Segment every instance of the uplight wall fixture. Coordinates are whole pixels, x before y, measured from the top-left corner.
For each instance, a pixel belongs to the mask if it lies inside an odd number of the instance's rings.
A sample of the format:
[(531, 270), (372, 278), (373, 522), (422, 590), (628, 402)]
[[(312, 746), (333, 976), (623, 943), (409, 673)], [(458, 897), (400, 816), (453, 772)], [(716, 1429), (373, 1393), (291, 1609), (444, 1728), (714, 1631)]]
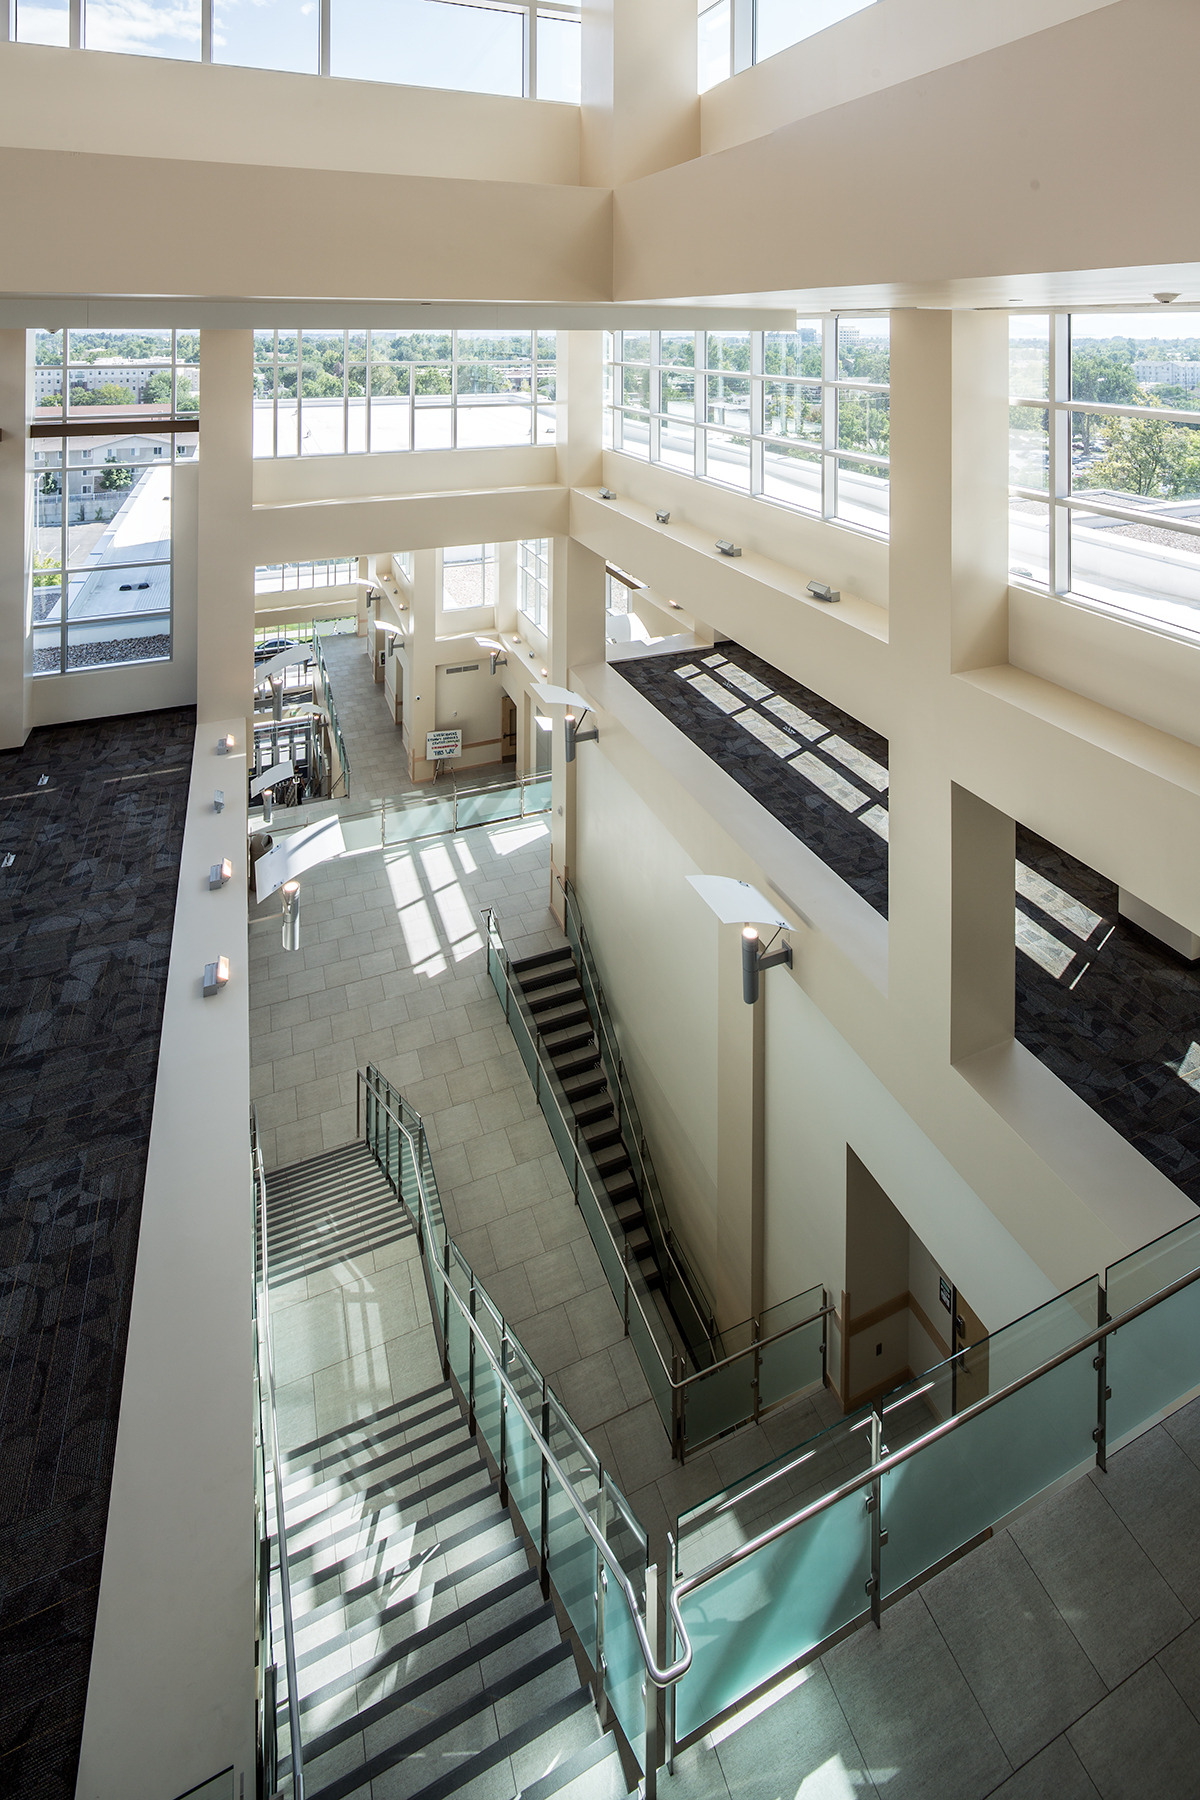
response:
[(717, 540), (715, 547), (720, 554), (727, 557), (738, 558), (742, 557), (742, 549), (728, 540)]
[(503, 644), (494, 640), (483, 637), (476, 637), (476, 643), (489, 651), (490, 661), (490, 673), (494, 678), (498, 666), (507, 666), (507, 654)]
[(655, 515), (657, 523), (664, 524), (669, 523), (671, 515), (669, 509), (656, 509)]
[(282, 884), (282, 946), (285, 951), (298, 951), (300, 947), (300, 885), (298, 881), (292, 880)]
[(214, 863), (210, 866), (209, 881), (210, 890), (221, 888), (232, 878), (232, 859), (226, 858), (218, 863)]
[(819, 601), (826, 603), (838, 603), (841, 598), (840, 591), (834, 590), (826, 584), (814, 580), (807, 584), (807, 593)]
[(273, 814), (273, 788), (267, 787), (262, 790), (261, 796), (262, 808), (262, 824), (267, 825), (272, 824)]
[(203, 993), (205, 997), (213, 997), (220, 994), (228, 983), (230, 974), (230, 966), (228, 956), (219, 956), (216, 960), (205, 965), (203, 980)]
[(603, 500), (609, 501), (616, 498), (615, 492), (603, 487), (599, 491), (599, 497)]
[(565, 748), (565, 758), (567, 763), (574, 763), (577, 743), (599, 740), (598, 728), (594, 727), (586, 731), (580, 731), (574, 715), (568, 712), (564, 718)]
[(754, 1005), (759, 998), (761, 973), (777, 966), (793, 967), (793, 952), (790, 944), (785, 944), (780, 950), (770, 953), (764, 952), (760, 946), (759, 932), (755, 926), (746, 925), (742, 933), (742, 960), (743, 998), (747, 1005)]
[(224, 810), (225, 802), (225, 797), (224, 790), (218, 789), (214, 793), (214, 811), (220, 813)]
[(233, 734), (226, 734), (217, 740), (217, 753), (222, 755), (232, 753), (235, 747), (235, 739)]

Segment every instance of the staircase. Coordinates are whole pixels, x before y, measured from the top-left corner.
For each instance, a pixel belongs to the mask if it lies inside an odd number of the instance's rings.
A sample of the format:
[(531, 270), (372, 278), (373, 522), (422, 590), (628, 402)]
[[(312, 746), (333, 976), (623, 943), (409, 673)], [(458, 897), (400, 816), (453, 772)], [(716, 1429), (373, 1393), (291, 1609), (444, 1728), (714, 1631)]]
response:
[[(368, 1150), (356, 1144), (268, 1176), (268, 1231), (277, 1379), (302, 1352), (309, 1308), (312, 1332), (335, 1333), (339, 1289), (347, 1323), (344, 1366), (314, 1364), (323, 1431), (282, 1449), (306, 1800), (370, 1795), (372, 1800), (515, 1800), (620, 1800), (628, 1792), (615, 1739), (601, 1732), (592, 1700), (493, 1481), (440, 1367), (412, 1230)], [(383, 1379), (390, 1383), (391, 1401), (363, 1411), (355, 1396)], [(280, 1787), (290, 1771), (285, 1715), (281, 1707)]]
[(510, 968), (519, 983), (543, 1045), (564, 1088), (582, 1137), (593, 1157), (633, 1258), (650, 1290), (663, 1290), (663, 1279), (646, 1224), (642, 1198), (621, 1131), (616, 1105), (610, 1090), (571, 948), (566, 946), (509, 963)]

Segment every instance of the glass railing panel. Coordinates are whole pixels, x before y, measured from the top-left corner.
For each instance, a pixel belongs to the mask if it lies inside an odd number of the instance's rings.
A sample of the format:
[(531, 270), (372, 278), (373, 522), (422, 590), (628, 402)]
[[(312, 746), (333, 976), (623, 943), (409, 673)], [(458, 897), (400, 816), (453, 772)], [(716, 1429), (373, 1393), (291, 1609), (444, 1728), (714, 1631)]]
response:
[(753, 1355), (739, 1355), (734, 1361), (689, 1381), (685, 1389), (684, 1436), (689, 1448), (697, 1447), (751, 1417), (753, 1410)]
[(579, 1184), (578, 1199), (581, 1213), (607, 1280), (617, 1302), (622, 1305), (624, 1270), (622, 1258), (601, 1214), (599, 1203), (587, 1183), (583, 1181)]
[(499, 1467), (501, 1451), (501, 1428), (502, 1392), (498, 1372), (477, 1349), (475, 1361), (474, 1404), (477, 1431), (481, 1434), (494, 1461)]
[(1107, 1342), (1107, 1381), (1112, 1397), (1107, 1403), (1106, 1426), (1107, 1441), (1111, 1444), (1166, 1409), (1200, 1383), (1200, 1280), (1153, 1306), (1149, 1311), (1109, 1335)]
[(670, 1433), (672, 1418), (672, 1398), (669, 1368), (664, 1368), (660, 1350), (639, 1308), (631, 1301), (629, 1312), (629, 1336), (656, 1406), (665, 1427)]
[(538, 1078), (538, 1064), (535, 1046), (528, 1027), (515, 1001), (509, 1004), (509, 1025), (530, 1079), (534, 1084), (540, 1099), (540, 1084)]
[(341, 815), (341, 827), (343, 840), (347, 852), (353, 853), (379, 848), (381, 844), (381, 821), (379, 812), (371, 812), (355, 816)]
[[(510, 1495), (533, 1542), (538, 1544), (540, 1537), (541, 1499), (541, 1454), (517, 1407), (509, 1405), (506, 1428), (506, 1471)], [(509, 1342), (508, 1375), (517, 1396), (538, 1428), (541, 1424), (542, 1382), (535, 1368), (515, 1342)]]
[[(986, 1392), (995, 1392), (1057, 1355), (1098, 1327), (1098, 1294), (1096, 1278), (1092, 1276), (1071, 1290), (1004, 1327), (985, 1340), (988, 1360)], [(965, 1403), (960, 1393), (959, 1408)]]
[(762, 1409), (774, 1405), (823, 1381), (824, 1369), (822, 1351), (826, 1320), (819, 1318), (761, 1346), (759, 1354), (759, 1398)]
[(638, 1589), (648, 1562), (648, 1546), (647, 1535), (622, 1492), (605, 1473), (603, 1479), (605, 1509), (607, 1518), (606, 1541), (626, 1573)]
[(693, 1574), (844, 1482), (869, 1465), (869, 1407), (838, 1421), (679, 1515), (677, 1531), (677, 1561), (681, 1575)]
[(504, 966), (500, 955), (495, 946), (489, 939), (488, 946), (488, 973), (500, 1001), (504, 1005), (507, 995), (507, 984)]
[(826, 1301), (823, 1287), (817, 1286), (791, 1297), (764, 1310), (760, 1316), (760, 1339), (769, 1339), (802, 1322), (821, 1310)]
[(676, 1736), (689, 1737), (723, 1711), (862, 1614), (867, 1604), (865, 1586), (870, 1574), (870, 1518), (861, 1492), (855, 1492), (684, 1596), (679, 1607), (693, 1647), (693, 1663), (676, 1688)]
[(407, 842), (428, 836), (454, 832), (454, 799), (452, 795), (445, 799), (432, 799), (387, 806), (384, 810), (382, 824), (382, 838), (385, 846)]
[[(604, 1644), (605, 1666), (604, 1688), (610, 1703), (640, 1767), (645, 1767), (645, 1696), (646, 1667), (627, 1602), (613, 1575), (609, 1571), (605, 1596)], [(634, 1587), (639, 1602), (644, 1608), (644, 1587), (636, 1581)]]
[(525, 783), (522, 790), (522, 812), (526, 815), (548, 811), (551, 804), (551, 780), (549, 776)]
[(1106, 1270), (1107, 1311), (1110, 1317), (1116, 1317), (1200, 1266), (1200, 1219), (1187, 1223), (1135, 1251)]
[(882, 1522), (889, 1535), (882, 1561), (884, 1595), (895, 1592), (1059, 1479), (1094, 1457), (1092, 1432), (1096, 1419), (1096, 1380), (1090, 1347), (936, 1440), (883, 1478)]
[[(469, 1376), (469, 1328), (452, 1296), (449, 1307), (449, 1321), (447, 1354), (451, 1369), (463, 1392), (467, 1391)], [(470, 1272), (452, 1245), (449, 1260), (449, 1278), (452, 1294), (456, 1294), (464, 1307), (469, 1308)]]
[(550, 1083), (544, 1076), (540, 1084), (539, 1100), (562, 1164), (574, 1191), (577, 1184), (576, 1165), (576, 1153), (573, 1132), (568, 1126), (555, 1096), (550, 1090)]
[(521, 790), (514, 785), (458, 795), (456, 803), (456, 823), (459, 830), (482, 824), (494, 823), (521, 817)]

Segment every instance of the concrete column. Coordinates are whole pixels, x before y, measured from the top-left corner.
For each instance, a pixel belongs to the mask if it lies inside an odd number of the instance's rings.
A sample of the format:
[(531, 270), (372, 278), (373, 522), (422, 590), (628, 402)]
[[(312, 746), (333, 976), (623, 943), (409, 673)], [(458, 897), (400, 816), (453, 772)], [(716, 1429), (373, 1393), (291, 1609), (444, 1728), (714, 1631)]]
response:
[(697, 90), (697, 14), (693, 0), (584, 0), (582, 11), (582, 181), (587, 185), (611, 188), (700, 155), (700, 108)]
[[(604, 660), (604, 622), (605, 560), (571, 538), (556, 537), (552, 542), (548, 679), (552, 685), (571, 687), (571, 667)], [(575, 816), (576, 794), (575, 767), (567, 764), (561, 712), (555, 723), (552, 741), (551, 885), (550, 905), (562, 920), (562, 898), (556, 876), (573, 876), (575, 865)], [(588, 743), (579, 747), (579, 756), (593, 753), (598, 747)], [(584, 729), (596, 724), (589, 714)]]
[(0, 748), (20, 747), (26, 738), (27, 687), (32, 670), (32, 640), (26, 625), (28, 597), (26, 508), (27, 334), (23, 329), (0, 330)]
[(955, 783), (951, 785), (951, 1060), (955, 1062), (1012, 1039), (1015, 1019), (1015, 956), (1014, 915), (1015, 821)]
[(203, 428), (199, 472), (198, 535), (197, 723), (251, 715), (253, 707), (254, 555), (251, 539), (252, 505), (252, 450), (253, 336), (249, 330), (202, 330), (200, 371), (203, 400)]
[(596, 331), (573, 331), (558, 333), (556, 393), (557, 479), (564, 487), (599, 486), (602, 481), (603, 411), (603, 333)]
[(516, 630), (518, 567), (516, 541), (497, 543), (496, 634), (511, 634)]
[(436, 640), (435, 631), (439, 553), (435, 549), (416, 550), (414, 557), (413, 589), (409, 612), (410, 630), (407, 640), (408, 656), (408, 676), (404, 693), (404, 727), (408, 737), (410, 779), (416, 782), (432, 781), (435, 769), (425, 758), (426, 734), (436, 728)]
[[(1007, 662), (1007, 326), (1005, 315), (906, 310), (891, 315), (891, 536), (889, 558), (889, 629), (894, 688), (906, 696), (906, 717), (944, 717), (948, 683), (962, 670)], [(892, 745), (890, 795), (889, 995), (933, 1064), (1000, 1040), (1012, 1011), (1013, 874), (1011, 821), (1004, 851), (987, 823), (969, 826), (969, 808), (953, 799), (943, 746), (937, 731), (904, 730)], [(986, 980), (980, 958), (994, 961)], [(954, 939), (959, 950), (947, 958), (946, 946)]]
[(718, 1026), (717, 1063), (717, 1253), (712, 1274), (714, 1304), (719, 1325), (726, 1329), (759, 1312), (763, 1303), (763, 1241), (765, 1201), (765, 978), (756, 1005), (747, 1007), (742, 995), (741, 928), (730, 925), (717, 928)]

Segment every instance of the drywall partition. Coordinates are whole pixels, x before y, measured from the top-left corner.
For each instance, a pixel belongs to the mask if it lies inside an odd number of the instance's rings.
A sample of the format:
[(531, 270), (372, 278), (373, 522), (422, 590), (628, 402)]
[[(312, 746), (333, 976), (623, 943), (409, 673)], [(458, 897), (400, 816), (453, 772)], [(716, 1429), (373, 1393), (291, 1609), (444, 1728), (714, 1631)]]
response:
[(883, 0), (773, 55), (701, 95), (701, 153), (708, 155), (767, 133), (787, 123), (939, 69), (1112, 3), (1108, 0), (975, 0), (967, 7), (958, 0)]
[[(112, 1484), (76, 1800), (156, 1800), (182, 1793), (231, 1763), (248, 1796), (254, 1790), (254, 1556), (251, 1287), (254, 1252), (249, 1116), (245, 719), (203, 723), (197, 734), (172, 938)], [(230, 958), (229, 986), (215, 998), (202, 997), (204, 965), (223, 953)], [(232, 881), (210, 892), (208, 868), (228, 855), (234, 864)], [(217, 737), (232, 731), (236, 752), (217, 756)], [(214, 812), (213, 790), (225, 790), (225, 811)]]
[(417, 451), (324, 456), (255, 458), (253, 468), (253, 496), (255, 505), (285, 505), (340, 500), (552, 485), (557, 481), (556, 446), (549, 445), (477, 449)]
[[(8, 292), (14, 294), (156, 294), (250, 298), (265, 292), (334, 301), (339, 285), (348, 298), (393, 300), (399, 295), (435, 295), (442, 300), (519, 301), (601, 301), (611, 299), (611, 195), (607, 190), (525, 183), (311, 169), (303, 171), (250, 164), (102, 154), (83, 156), (50, 149), (0, 148), (0, 180), (8, 241), (24, 246), (19, 262), (5, 266)], [(169, 232), (113, 231), (113, 195), (136, 194), (141, 217), (188, 220), (188, 228)], [(313, 220), (336, 221), (339, 243), (370, 246), (369, 254), (335, 260), (313, 253)], [(59, 194), (59, 230), (45, 231), (44, 195)]]
[(369, 544), (392, 543), (416, 550), (458, 544), (553, 536), (566, 528), (569, 499), (567, 491), (556, 486), (523, 487), (393, 496), (388, 494), (254, 506), (247, 536), (252, 567), (287, 560), (346, 556)]
[(822, 1281), (836, 1296), (845, 1284), (846, 1147), (853, 1149), (939, 1264), (968, 1292), (990, 1330), (1054, 1296), (1057, 1288), (859, 1058), (796, 981), (777, 978), (766, 983), (766, 1304), (785, 1300), (803, 1282)]
[(515, 98), (292, 73), (0, 42), (0, 142), (42, 149), (124, 154), (130, 144), (130, 118), (138, 120), (138, 137), (176, 160), (205, 160), (309, 169), (330, 169), (573, 185), (579, 182), (580, 131), (578, 107)]
[[(614, 213), (614, 299), (728, 295), (734, 279), (740, 294), (822, 296), (831, 304), (944, 304), (952, 283), (961, 283), (959, 304), (998, 304), (1056, 293), (1047, 282), (1021, 279), (1023, 272), (1095, 270), (1080, 293), (1145, 301), (1151, 288), (1185, 285), (1156, 275), (1192, 255), (1183, 222), (1192, 214), (1192, 123), (1188, 108), (1164, 106), (1154, 84), (1131, 82), (1130, 71), (1144, 64), (1147, 43), (1169, 44), (1176, 65), (1190, 68), (1200, 57), (1200, 12), (1189, 0), (1120, 0), (1064, 24), (777, 129), (766, 137), (647, 176), (616, 191)], [(1072, 176), (1078, 161), (1078, 119), (1063, 95), (1083, 92), (1099, 114), (1110, 107), (1139, 156), (1115, 161), (1103, 181), (1081, 184)], [(802, 232), (780, 230), (780, 195), (809, 195)], [(736, 260), (731, 268), (729, 230), (714, 229), (714, 221), (736, 222)]]
[(1200, 712), (1195, 701), (1200, 688), (1200, 638), (1186, 641), (1082, 603), (1013, 585), (1009, 590), (1009, 662), (1016, 667), (1194, 745), (1200, 745)]

